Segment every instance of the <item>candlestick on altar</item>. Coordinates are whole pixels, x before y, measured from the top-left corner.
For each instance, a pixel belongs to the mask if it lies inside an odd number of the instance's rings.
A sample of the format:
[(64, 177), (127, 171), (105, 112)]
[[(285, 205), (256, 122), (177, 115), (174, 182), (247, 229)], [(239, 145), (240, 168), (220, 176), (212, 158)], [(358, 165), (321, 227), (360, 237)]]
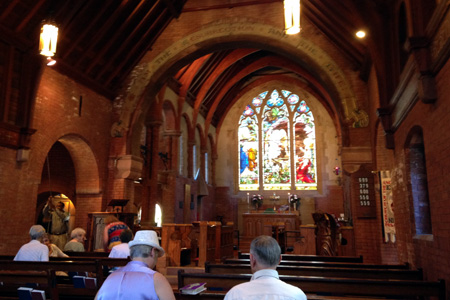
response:
[(290, 193), (288, 193), (288, 199), (289, 213), (291, 209), (290, 200)]
[(247, 211), (248, 213), (250, 209), (249, 194), (250, 193), (247, 193)]

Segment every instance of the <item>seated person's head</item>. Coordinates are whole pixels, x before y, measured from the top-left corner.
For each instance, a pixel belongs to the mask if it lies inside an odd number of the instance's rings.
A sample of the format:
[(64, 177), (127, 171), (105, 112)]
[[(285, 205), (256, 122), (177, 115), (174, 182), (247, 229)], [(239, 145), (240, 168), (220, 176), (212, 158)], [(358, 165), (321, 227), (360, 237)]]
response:
[(120, 234), (120, 236), (119, 237), (122, 243), (127, 243), (133, 239), (133, 234), (131, 230), (129, 229), (124, 229)]
[(46, 245), (49, 245), (51, 242), (50, 237), (48, 233), (45, 233), (42, 237), (42, 243)]
[(43, 236), (46, 232), (44, 227), (40, 225), (33, 225), (30, 229), (29, 234), (31, 239), (33, 240), (37, 240), (41, 241)]
[(281, 257), (281, 249), (277, 241), (273, 238), (265, 235), (257, 236), (251, 243), (250, 248), (250, 253), (256, 261), (257, 265), (257, 270), (266, 268), (270, 268), (274, 269), (279, 264)]
[(86, 239), (86, 231), (82, 228), (75, 228), (71, 233), (71, 237), (72, 239), (76, 239), (78, 242), (83, 243)]
[(149, 267), (152, 268), (156, 265), (157, 258), (163, 256), (165, 253), (164, 249), (159, 245), (159, 241), (157, 235), (155, 231), (147, 230), (143, 230), (136, 232), (135, 238), (129, 242), (130, 250), (130, 258), (133, 260), (138, 260), (143, 261), (148, 264)]

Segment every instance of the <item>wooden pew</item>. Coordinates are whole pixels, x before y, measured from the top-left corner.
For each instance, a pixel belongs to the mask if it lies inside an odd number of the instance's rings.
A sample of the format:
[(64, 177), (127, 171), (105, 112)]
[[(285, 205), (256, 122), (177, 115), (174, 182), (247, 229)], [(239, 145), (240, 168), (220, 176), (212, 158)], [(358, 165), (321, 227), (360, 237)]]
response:
[(18, 293), (17, 289), (20, 287), (26, 287), (31, 284), (35, 285), (33, 288), (45, 291), (47, 298), (51, 298), (53, 300), (59, 300), (59, 295), (58, 291), (56, 287), (56, 278), (54, 270), (33, 271), (28, 269), (27, 271), (20, 271), (0, 270), (0, 299), (18, 299)]
[(108, 257), (110, 253), (106, 252), (88, 251), (84, 252), (79, 252), (70, 251), (66, 252), (63, 252), (70, 257)]
[[(329, 278), (310, 276), (298, 276), (280, 275), (280, 279), (287, 283), (291, 284), (300, 288), (307, 294), (322, 294), (342, 296), (353, 296), (397, 298), (405, 299), (420, 296), (427, 296), (436, 297), (440, 300), (446, 299), (445, 280), (431, 281), (405, 280), (396, 280), (392, 279), (388, 280), (374, 279), (344, 278)], [(185, 273), (184, 270), (178, 270), (178, 289), (188, 284), (200, 282), (206, 282), (206, 286), (209, 291), (200, 293), (205, 295), (210, 291), (215, 292), (216, 290), (227, 291), (236, 285), (250, 280), (252, 274), (221, 274), (199, 273)]]
[(32, 263), (40, 270), (51, 269), (56, 271), (71, 272), (89, 272), (97, 274), (97, 280), (99, 284), (103, 283), (104, 279), (108, 274), (109, 268), (125, 266), (130, 261), (129, 258), (123, 259), (125, 258), (91, 257), (50, 257), (50, 262), (39, 262), (17, 261), (13, 261), (13, 257), (9, 256), (0, 256), (0, 270), (28, 270), (28, 264)]
[[(410, 269), (409, 263), (391, 265), (389, 264), (378, 264), (356, 263), (337, 262), (305, 261), (295, 261), (281, 260), (279, 265), (302, 266), (311, 266), (328, 267), (351, 268), (355, 268), (378, 269)], [(250, 259), (226, 259), (222, 262), (225, 264), (250, 264)]]
[[(279, 265), (277, 268), (278, 273), (281, 275), (308, 276), (334, 277), (351, 278), (389, 279), (412, 280), (423, 280), (423, 274), (421, 269), (417, 270), (391, 269), (374, 269), (358, 268), (354, 269), (350, 268), (326, 267), (320, 267)], [(222, 274), (251, 274), (251, 269), (249, 264), (212, 264), (207, 262), (205, 265), (205, 273)]]
[[(93, 299), (98, 289), (80, 288), (75, 288), (70, 280), (68, 276), (56, 276), (56, 271), (73, 272), (88, 272), (96, 274), (97, 282), (97, 287), (100, 287), (105, 278), (100, 261), (53, 261), (47, 262), (25, 261), (20, 261), (2, 260), (0, 263), (0, 273), (6, 277), (12, 275), (11, 281), (5, 281), (3, 287), (5, 291), (9, 291), (8, 295), (17, 295), (17, 282), (23, 283), (44, 283), (42, 274), (48, 273), (50, 277), (42, 288), (38, 287), (37, 289), (44, 289), (51, 299), (63, 299), (67, 300), (76, 299)], [(36, 275), (41, 273), (40, 277)], [(32, 277), (27, 274), (32, 274)]]
[[(338, 262), (359, 263), (363, 263), (363, 257), (361, 256), (327, 256), (309, 255), (287, 254), (282, 254), (282, 260), (295, 261), (313, 261), (334, 262)], [(243, 253), (239, 252), (238, 254), (238, 258), (241, 259), (249, 259), (249, 253)]]

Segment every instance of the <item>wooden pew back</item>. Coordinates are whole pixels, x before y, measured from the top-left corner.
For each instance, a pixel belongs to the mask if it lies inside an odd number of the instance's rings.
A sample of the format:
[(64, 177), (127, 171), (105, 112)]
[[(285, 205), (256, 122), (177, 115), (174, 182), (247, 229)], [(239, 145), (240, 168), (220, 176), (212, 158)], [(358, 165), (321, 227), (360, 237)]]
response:
[[(329, 256), (309, 255), (287, 254), (282, 254), (282, 260), (295, 261), (312, 261), (333, 262), (337, 262), (358, 263), (363, 263), (363, 257), (361, 256)], [(238, 258), (241, 259), (249, 259), (249, 253), (243, 253), (239, 252), (238, 254)]]
[[(334, 277), (351, 278), (391, 279), (410, 280), (423, 280), (423, 275), (422, 270), (386, 269), (371, 269), (361, 268), (353, 269), (349, 268), (327, 267), (294, 266), (284, 265), (279, 265), (277, 268), (278, 273), (281, 275), (308, 276)], [(224, 274), (251, 274), (251, 269), (249, 264), (217, 264), (205, 263), (205, 273)]]
[(6, 270), (0, 269), (0, 299), (18, 298), (18, 293), (17, 289), (20, 287), (30, 287), (30, 283), (35, 289), (44, 290), (46, 293), (46, 297), (50, 298), (53, 300), (58, 300), (59, 298), (58, 290), (55, 288), (56, 280), (55, 272), (51, 270), (34, 271), (29, 269), (25, 271), (16, 271)]
[[(302, 266), (312, 266), (328, 267), (351, 268), (355, 268), (378, 269), (410, 269), (410, 265), (408, 263), (391, 265), (385, 264), (376, 264), (358, 263), (336, 262), (312, 261), (297, 261), (281, 260), (279, 265)], [(223, 264), (250, 264), (250, 259), (236, 259), (227, 259), (223, 260)]]
[[(404, 297), (409, 298), (420, 296), (429, 296), (436, 297), (440, 300), (445, 300), (445, 280), (431, 281), (405, 280), (392, 280), (345, 278), (329, 278), (310, 276), (298, 276), (280, 275), (280, 279), (301, 289), (306, 293), (325, 293), (330, 295), (351, 296), (370, 296), (392, 298)], [(178, 287), (180, 288), (190, 283), (205, 282), (208, 289), (214, 291), (219, 289), (226, 291), (238, 284), (249, 281), (252, 275), (248, 274), (221, 274), (199, 273), (185, 273), (183, 269), (178, 271)]]

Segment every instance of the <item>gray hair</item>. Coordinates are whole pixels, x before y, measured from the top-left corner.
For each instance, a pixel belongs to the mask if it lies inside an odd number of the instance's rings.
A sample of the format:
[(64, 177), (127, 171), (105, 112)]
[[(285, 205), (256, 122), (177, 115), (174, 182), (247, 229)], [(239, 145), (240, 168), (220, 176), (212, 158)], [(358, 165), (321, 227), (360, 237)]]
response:
[(40, 225), (33, 225), (30, 229), (29, 234), (32, 240), (35, 240), (41, 238), (46, 232), (44, 227)]
[[(138, 257), (145, 258), (149, 257), (153, 248), (153, 247), (147, 245), (143, 245), (139, 244), (140, 245), (135, 245), (131, 247), (130, 248), (130, 258), (133, 259)], [(158, 249), (155, 248), (156, 256), (159, 256)]]
[(76, 228), (72, 230), (71, 234), (71, 238), (75, 238), (84, 234), (86, 234), (86, 231), (82, 228)]
[(255, 238), (251, 243), (250, 248), (250, 252), (255, 258), (259, 263), (269, 267), (276, 267), (279, 262), (281, 253), (281, 249), (277, 241), (273, 237), (262, 235)]

